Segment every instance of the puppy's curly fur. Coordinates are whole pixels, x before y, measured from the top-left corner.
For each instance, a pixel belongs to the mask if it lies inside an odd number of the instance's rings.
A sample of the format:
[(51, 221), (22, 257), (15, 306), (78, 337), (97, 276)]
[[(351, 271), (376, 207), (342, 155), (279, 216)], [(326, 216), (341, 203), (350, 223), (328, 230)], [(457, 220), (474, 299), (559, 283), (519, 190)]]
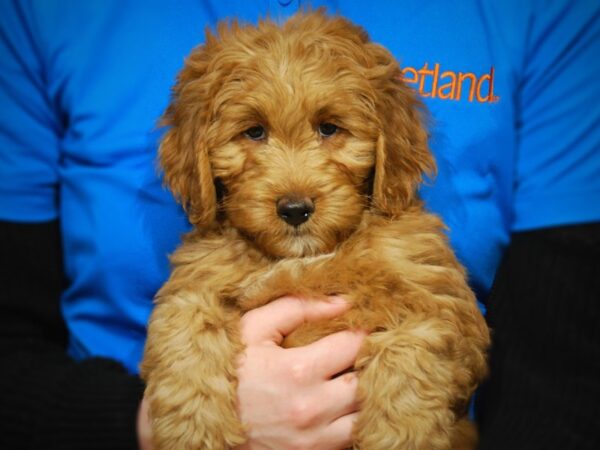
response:
[[(245, 429), (236, 412), (236, 359), (243, 350), (238, 330), (240, 314), (287, 294), (321, 298), (329, 294), (340, 294), (354, 306), (343, 317), (325, 323), (307, 324), (285, 338), (285, 346), (303, 345), (335, 331), (356, 327), (372, 331), (358, 356), (360, 414), (355, 426), (355, 447), (365, 449), (443, 449), (472, 448), (475, 436), (464, 416), (474, 388), (486, 373), (487, 329), (462, 269), (449, 247), (440, 219), (425, 211), (415, 192), (425, 173), (434, 169), (418, 100), (402, 81), (398, 64), (386, 49), (369, 41), (365, 32), (345, 19), (318, 12), (298, 14), (280, 26), (267, 19), (256, 26), (240, 26), (234, 22), (219, 26), (217, 36), (207, 34), (206, 43), (192, 52), (179, 76), (164, 122), (170, 126), (161, 144), (160, 156), (167, 183), (186, 208), (194, 228), (171, 258), (175, 270), (157, 297), (150, 323), (142, 372), (146, 383), (157, 449), (225, 449), (245, 441)], [(310, 206), (300, 223), (289, 223), (279, 207), (281, 199)]]

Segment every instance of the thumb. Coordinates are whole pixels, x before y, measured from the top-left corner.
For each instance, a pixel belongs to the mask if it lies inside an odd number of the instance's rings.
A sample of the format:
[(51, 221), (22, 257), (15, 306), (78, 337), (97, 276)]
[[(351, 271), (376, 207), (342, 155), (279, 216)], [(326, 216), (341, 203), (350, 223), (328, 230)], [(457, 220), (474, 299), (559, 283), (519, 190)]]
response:
[(309, 322), (330, 319), (340, 315), (350, 308), (350, 304), (341, 297), (333, 296), (326, 300), (314, 300), (288, 296), (284, 296), (261, 307), (247, 312), (241, 319), (241, 327), (242, 339), (246, 344), (272, 342), (279, 345), (285, 337), (305, 322)]

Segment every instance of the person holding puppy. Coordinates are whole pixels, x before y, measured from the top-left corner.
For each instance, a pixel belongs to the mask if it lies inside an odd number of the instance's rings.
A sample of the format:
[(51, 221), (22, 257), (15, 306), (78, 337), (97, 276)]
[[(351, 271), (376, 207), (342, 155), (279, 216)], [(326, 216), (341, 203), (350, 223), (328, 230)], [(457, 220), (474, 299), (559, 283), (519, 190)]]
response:
[[(201, 40), (201, 26), (235, 14), (250, 20), (268, 9), (228, 2), (173, 8), (150, 2), (144, 8), (89, 2), (79, 4), (8, 2), (2, 5), (1, 30), (0, 210), (5, 293), (1, 297), (3, 389), (0, 411), (5, 426), (0, 441), (5, 447), (88, 448), (132, 448), (137, 440), (134, 425), (143, 388), (135, 376), (144, 338), (144, 326), (153, 295), (167, 275), (169, 254), (187, 227), (182, 213), (155, 175), (154, 159), (159, 133), (153, 127), (168, 100), (168, 90), (184, 55)], [(480, 397), (482, 448), (597, 448), (598, 436), (590, 421), (597, 416), (598, 369), (597, 306), (598, 198), (598, 96), (598, 10), (591, 2), (536, 4), (475, 5), (465, 10), (431, 4), (369, 10), (363, 5), (350, 2), (330, 6), (365, 27), (373, 39), (391, 49), (404, 67), (405, 81), (420, 93), (433, 115), (431, 144), (440, 169), (436, 183), (422, 192), (425, 199), (449, 223), (451, 241), (470, 274), (477, 296), (487, 303), (496, 341), (491, 354), (491, 378)], [(334, 394), (316, 395), (308, 406), (288, 401), (285, 392), (327, 389), (318, 375), (334, 356), (351, 366), (363, 336), (347, 332), (319, 343), (326, 358), (315, 360), (316, 351), (304, 352), (304, 367), (315, 366), (309, 377), (297, 377), (303, 365), (260, 334), (267, 322), (273, 330), (285, 330), (299, 321), (342, 313), (343, 302), (308, 306), (299, 299), (283, 299), (246, 321), (247, 358), (241, 362), (239, 377), (253, 390), (240, 392), (240, 402), (253, 418), (265, 418), (265, 441), (282, 448), (307, 435), (298, 429), (313, 421), (312, 438), (331, 448), (342, 448), (351, 430), (351, 420), (347, 420), (334, 443), (325, 439), (336, 434), (325, 425), (339, 417)], [(289, 15), (297, 9), (295, 2), (272, 3), (271, 14)], [(279, 365), (281, 377), (259, 373), (264, 360)], [(354, 397), (351, 382), (341, 395), (350, 406)], [(502, 253), (505, 257), (490, 296), (492, 281)]]

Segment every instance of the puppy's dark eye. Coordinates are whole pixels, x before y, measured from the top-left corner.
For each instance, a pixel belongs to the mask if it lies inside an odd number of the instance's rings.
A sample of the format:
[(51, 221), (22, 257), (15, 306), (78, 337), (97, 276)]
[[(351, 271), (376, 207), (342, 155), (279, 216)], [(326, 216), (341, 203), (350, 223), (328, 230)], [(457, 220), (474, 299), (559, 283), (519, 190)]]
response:
[(324, 137), (329, 137), (333, 135), (338, 131), (338, 127), (335, 125), (331, 123), (321, 123), (319, 126), (319, 133)]
[(243, 134), (250, 139), (257, 141), (260, 140), (264, 139), (266, 136), (266, 132), (264, 128), (265, 127), (258, 125), (260, 126), (254, 126), (246, 130), (245, 130)]

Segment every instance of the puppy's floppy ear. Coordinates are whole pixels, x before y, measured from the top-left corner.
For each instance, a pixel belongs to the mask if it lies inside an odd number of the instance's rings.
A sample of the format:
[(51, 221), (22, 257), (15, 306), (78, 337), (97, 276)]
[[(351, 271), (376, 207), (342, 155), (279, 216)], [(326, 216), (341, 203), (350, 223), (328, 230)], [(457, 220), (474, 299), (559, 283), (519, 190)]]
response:
[(374, 85), (376, 94), (376, 105), (381, 127), (376, 146), (376, 156), (372, 203), (375, 209), (390, 217), (397, 217), (408, 207), (418, 200), (416, 192), (425, 174), (434, 174), (436, 165), (428, 146), (428, 135), (424, 127), (423, 120), (424, 113), (423, 106), (414, 93), (401, 79), (402, 75), (398, 64), (389, 52), (377, 44), (369, 44), (377, 61), (376, 66), (370, 69), (369, 75)]
[(191, 223), (197, 226), (208, 226), (215, 222), (217, 205), (215, 186), (210, 165), (206, 135), (206, 130), (210, 117), (210, 95), (215, 77), (206, 76), (209, 63), (218, 45), (214, 37), (207, 30), (206, 43), (193, 51), (186, 61), (184, 67), (178, 75), (171, 102), (160, 124), (169, 127), (164, 136), (160, 145), (159, 154), (160, 163), (164, 171), (164, 179), (166, 184), (184, 207)]
[(216, 194), (206, 146), (200, 138), (195, 137), (180, 126), (172, 126), (166, 133), (161, 143), (159, 151), (160, 159), (165, 175), (165, 182), (186, 211), (191, 223), (197, 226), (207, 226), (214, 222), (216, 217)]

